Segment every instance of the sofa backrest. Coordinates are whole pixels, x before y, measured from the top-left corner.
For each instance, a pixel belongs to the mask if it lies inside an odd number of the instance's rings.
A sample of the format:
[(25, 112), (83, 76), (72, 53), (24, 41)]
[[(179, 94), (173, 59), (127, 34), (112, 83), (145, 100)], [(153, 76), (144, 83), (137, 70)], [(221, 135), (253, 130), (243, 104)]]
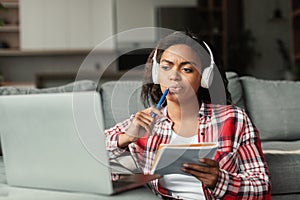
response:
[(122, 121), (130, 117), (130, 115), (144, 108), (140, 98), (142, 83), (141, 81), (110, 81), (101, 85), (100, 92), (102, 100), (102, 104), (104, 120), (105, 128), (109, 128), (113, 126), (117, 123)]
[(262, 80), (251, 77), (241, 77), (244, 94), (245, 103), (247, 112), (260, 133), (261, 140), (296, 140), (300, 139), (300, 125), (299, 121), (300, 117), (300, 82), (286, 81)]
[(242, 87), (240, 79), (237, 73), (233, 72), (226, 72), (226, 77), (228, 80), (228, 89), (231, 95), (233, 105), (235, 105), (244, 109), (245, 107), (245, 105), (244, 100)]

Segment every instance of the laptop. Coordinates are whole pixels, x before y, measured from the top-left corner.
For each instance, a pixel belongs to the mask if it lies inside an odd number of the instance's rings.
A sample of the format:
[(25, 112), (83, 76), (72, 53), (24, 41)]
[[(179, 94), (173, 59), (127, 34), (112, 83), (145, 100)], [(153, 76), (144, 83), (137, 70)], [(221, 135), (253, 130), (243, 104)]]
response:
[(112, 181), (111, 170), (108, 153), (106, 150), (103, 117), (100, 95), (96, 91), (88, 92), (60, 93), (5, 96), (0, 96), (0, 111), (1, 115), (0, 126), (0, 130), (3, 155), (7, 179), (7, 183), (12, 186), (82, 192), (103, 194), (110, 195), (145, 185), (146, 183), (159, 177), (156, 175), (148, 175), (138, 174), (122, 176), (123, 178), (119, 181)]

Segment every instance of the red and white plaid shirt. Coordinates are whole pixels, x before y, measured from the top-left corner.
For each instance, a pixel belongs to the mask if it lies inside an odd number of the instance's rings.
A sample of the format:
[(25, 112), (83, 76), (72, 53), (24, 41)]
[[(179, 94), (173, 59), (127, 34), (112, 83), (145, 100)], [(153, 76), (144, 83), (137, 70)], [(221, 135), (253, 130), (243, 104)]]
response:
[[(269, 171), (261, 147), (259, 135), (257, 130), (243, 109), (230, 105), (226, 106), (207, 104), (203, 103), (199, 112), (198, 121), (199, 119), (198, 137), (199, 143), (218, 141), (218, 149), (214, 159), (219, 163), (220, 169), (218, 181), (214, 190), (209, 189), (203, 185), (203, 189), (206, 199), (271, 199), (271, 182), (269, 176)], [(144, 174), (150, 174), (154, 158), (160, 144), (166, 144), (170, 142), (173, 122), (166, 116), (159, 118), (154, 124), (152, 135), (148, 137), (144, 137), (129, 145), (127, 149), (119, 148), (117, 144), (118, 135), (125, 133), (134, 116), (124, 121), (105, 131), (107, 149), (111, 158), (117, 157), (129, 150), (139, 168), (143, 170)], [(157, 179), (150, 184), (154, 191), (166, 198), (172, 198), (172, 193), (159, 186)]]

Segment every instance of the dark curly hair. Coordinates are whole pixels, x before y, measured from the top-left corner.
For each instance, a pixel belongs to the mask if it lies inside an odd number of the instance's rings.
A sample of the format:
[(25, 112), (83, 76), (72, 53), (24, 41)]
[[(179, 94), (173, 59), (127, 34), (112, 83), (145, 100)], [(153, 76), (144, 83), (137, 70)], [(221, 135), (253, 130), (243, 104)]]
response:
[[(201, 73), (205, 68), (210, 66), (210, 57), (207, 56), (208, 50), (203, 42), (197, 35), (190, 32), (181, 32), (177, 31), (170, 34), (160, 40), (157, 46), (150, 54), (147, 60), (145, 67), (145, 72), (142, 89), (141, 96), (144, 106), (148, 107), (152, 104), (157, 104), (162, 94), (159, 84), (154, 84), (152, 80), (152, 69), (154, 52), (157, 51), (156, 59), (159, 64), (160, 59), (164, 51), (171, 46), (178, 44), (183, 44), (188, 46), (195, 51), (197, 55), (201, 58)], [(214, 99), (213, 104), (231, 104), (231, 96), (227, 88), (228, 82), (224, 71), (221, 66), (221, 63), (215, 54), (213, 53), (214, 60), (217, 67), (214, 67), (214, 75), (212, 84), (209, 89), (204, 88), (200, 87), (197, 94), (199, 105), (203, 102), (208, 103), (212, 103), (211, 96), (209, 92), (212, 88), (218, 90), (222, 89), (219, 82), (215, 81), (216, 74), (220, 74), (221, 78), (220, 78), (224, 85), (225, 95), (225, 100), (221, 98)], [(209, 46), (212, 52), (214, 51), (210, 44)]]

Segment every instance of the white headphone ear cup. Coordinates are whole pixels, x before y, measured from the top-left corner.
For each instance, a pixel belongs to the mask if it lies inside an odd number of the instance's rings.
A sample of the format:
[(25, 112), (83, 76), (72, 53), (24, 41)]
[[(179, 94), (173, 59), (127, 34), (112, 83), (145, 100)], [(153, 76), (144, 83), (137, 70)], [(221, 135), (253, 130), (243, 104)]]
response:
[(156, 48), (153, 56), (152, 59), (152, 80), (154, 84), (159, 84), (158, 77), (158, 71), (160, 66), (156, 59), (157, 51), (157, 50)]
[(213, 78), (213, 66), (211, 66), (206, 68), (205, 68), (203, 72), (202, 73), (201, 83), (201, 87), (205, 88), (209, 88), (212, 82)]
[(209, 88), (212, 83), (213, 77), (214, 76), (213, 73), (213, 69), (215, 64), (214, 61), (213, 54), (209, 46), (203, 41), (204, 45), (206, 46), (210, 56), (211, 62), (210, 66), (204, 69), (202, 73), (201, 86), (204, 88)]
[(159, 84), (158, 80), (158, 76), (159, 64), (157, 62), (153, 62), (152, 67), (152, 80), (154, 84)]

